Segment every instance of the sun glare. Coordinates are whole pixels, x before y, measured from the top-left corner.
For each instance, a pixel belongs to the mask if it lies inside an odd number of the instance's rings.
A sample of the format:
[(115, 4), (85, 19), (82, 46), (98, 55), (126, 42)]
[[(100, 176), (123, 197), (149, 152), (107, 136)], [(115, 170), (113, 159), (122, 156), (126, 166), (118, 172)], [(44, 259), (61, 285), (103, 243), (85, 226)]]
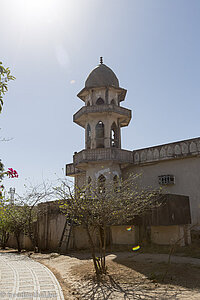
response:
[(81, 0), (76, 1), (72, 0), (7, 0), (7, 7), (11, 21), (15, 26), (14, 30), (17, 28), (22, 31), (24, 36), (33, 33), (37, 33), (38, 35), (46, 33), (51, 35), (53, 31), (54, 32), (60, 32), (64, 29), (69, 36), (74, 29), (79, 27), (79, 18), (83, 13), (83, 11), (87, 9)]
[(59, 1), (53, 0), (23, 0), (21, 1), (20, 2), (20, 12), (27, 21), (36, 23), (39, 22), (48, 22), (50, 23), (54, 21), (58, 16), (58, 10), (59, 4), (58, 6)]

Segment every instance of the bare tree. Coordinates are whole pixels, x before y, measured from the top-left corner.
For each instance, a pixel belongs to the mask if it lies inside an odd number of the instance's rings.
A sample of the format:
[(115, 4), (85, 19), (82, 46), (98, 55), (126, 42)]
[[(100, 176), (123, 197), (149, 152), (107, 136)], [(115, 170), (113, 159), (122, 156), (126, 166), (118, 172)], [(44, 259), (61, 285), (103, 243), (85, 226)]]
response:
[[(34, 251), (38, 245), (38, 235), (37, 231), (35, 227), (38, 217), (39, 210), (37, 206), (40, 202), (49, 200), (52, 195), (51, 185), (43, 182), (42, 184), (35, 186), (30, 185), (27, 187), (24, 196), (16, 195), (15, 204), (8, 204), (7, 200), (1, 201), (0, 208), (6, 220), (9, 220), (9, 232), (13, 233), (15, 237), (17, 242), (18, 252), (21, 252), (20, 236), (22, 232), (28, 235), (31, 241)], [(6, 224), (4, 221), (4, 227), (5, 229)]]
[[(130, 175), (127, 179), (121, 180), (118, 178), (114, 181), (106, 183), (103, 176), (98, 181), (94, 182), (80, 188), (79, 186), (72, 187), (68, 181), (62, 180), (61, 185), (55, 189), (57, 196), (57, 198), (61, 200), (61, 206), (67, 216), (77, 224), (83, 225), (86, 230), (91, 248), (91, 253), (95, 270), (97, 276), (106, 273), (107, 268), (105, 259), (106, 253), (106, 236), (107, 228), (112, 225), (133, 223), (136, 216), (140, 216), (152, 208), (158, 205), (158, 201), (160, 196), (160, 191), (148, 188), (146, 189), (141, 189), (138, 183), (139, 175)], [(92, 233), (94, 230), (99, 240), (100, 257), (97, 257), (94, 239)]]

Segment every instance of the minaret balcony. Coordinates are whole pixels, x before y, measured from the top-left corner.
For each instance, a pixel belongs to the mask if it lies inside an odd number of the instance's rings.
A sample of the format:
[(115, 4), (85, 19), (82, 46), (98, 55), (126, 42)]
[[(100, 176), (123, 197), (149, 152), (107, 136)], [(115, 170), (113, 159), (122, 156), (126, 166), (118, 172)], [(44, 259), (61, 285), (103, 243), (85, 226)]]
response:
[(82, 174), (81, 170), (77, 169), (74, 164), (75, 163), (69, 163), (71, 164), (66, 164), (66, 176), (75, 176), (80, 174), (81, 172)]
[(117, 117), (120, 121), (120, 125), (121, 127), (128, 126), (129, 123), (131, 119), (131, 110), (130, 110), (126, 108), (122, 107), (112, 104), (102, 104), (104, 105), (85, 106), (81, 108), (78, 112), (73, 115), (73, 121), (79, 125), (83, 127), (85, 127), (85, 123), (87, 122), (87, 115), (90, 114), (94, 117), (102, 113), (108, 113), (112, 114)]
[(123, 165), (123, 164), (127, 165), (125, 164), (133, 163), (133, 152), (131, 151), (115, 148), (98, 148), (96, 149), (86, 149), (74, 154), (73, 159), (74, 168), (75, 167), (80, 168), (84, 170), (88, 163), (101, 163), (110, 161), (112, 162), (116, 162)]

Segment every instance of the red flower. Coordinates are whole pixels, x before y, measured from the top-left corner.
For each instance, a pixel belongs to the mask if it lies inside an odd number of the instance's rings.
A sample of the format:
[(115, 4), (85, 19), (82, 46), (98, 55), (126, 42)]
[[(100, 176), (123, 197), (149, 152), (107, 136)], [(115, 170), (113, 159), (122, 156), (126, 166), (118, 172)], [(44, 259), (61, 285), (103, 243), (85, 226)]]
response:
[(18, 176), (18, 175), (17, 171), (12, 169), (13, 168), (8, 168), (7, 175), (8, 173), (9, 178), (19, 177)]

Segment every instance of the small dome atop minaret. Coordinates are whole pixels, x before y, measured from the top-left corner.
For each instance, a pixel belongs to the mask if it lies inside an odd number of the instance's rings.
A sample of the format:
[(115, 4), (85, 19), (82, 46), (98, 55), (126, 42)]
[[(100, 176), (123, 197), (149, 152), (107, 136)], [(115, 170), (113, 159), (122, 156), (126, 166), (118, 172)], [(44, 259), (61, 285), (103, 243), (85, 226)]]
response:
[(100, 64), (94, 69), (91, 72), (87, 78), (85, 82), (85, 86), (86, 88), (95, 87), (112, 86), (118, 88), (119, 88), (119, 82), (117, 77), (113, 71), (107, 66), (104, 63), (103, 65), (103, 60), (101, 56), (100, 60)]

